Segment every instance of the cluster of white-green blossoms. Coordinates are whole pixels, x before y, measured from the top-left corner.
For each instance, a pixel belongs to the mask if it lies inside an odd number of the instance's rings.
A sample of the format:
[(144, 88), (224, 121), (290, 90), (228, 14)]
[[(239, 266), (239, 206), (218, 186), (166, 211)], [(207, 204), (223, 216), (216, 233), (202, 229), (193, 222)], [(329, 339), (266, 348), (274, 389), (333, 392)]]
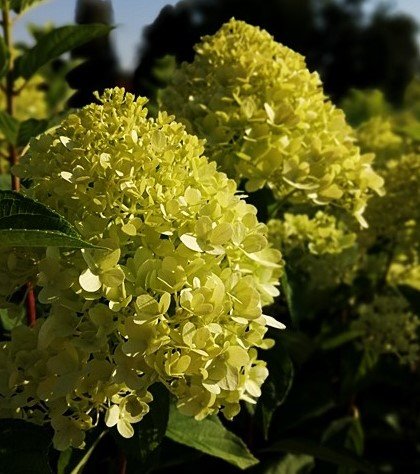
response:
[(262, 313), (262, 307), (271, 302), (278, 293), (276, 286), (282, 271), (281, 253), (268, 245), (266, 226), (258, 222), (255, 209), (237, 194), (236, 184), (203, 156), (203, 143), (162, 111), (155, 120), (147, 117), (146, 100), (127, 94), (121, 89), (106, 90), (100, 98), (101, 105), (93, 104), (67, 116), (59, 126), (33, 140), (16, 171), (19, 176), (33, 180), (26, 193), (58, 211), (74, 224), (85, 240), (105, 248), (84, 250), (61, 250), (50, 248), (36, 265), (39, 302), (49, 308), (47, 317), (39, 319), (33, 329), (21, 326), (12, 331), (10, 341), (2, 344), (0, 370), (0, 415), (20, 417), (38, 422), (51, 422), (55, 432), (54, 445), (59, 449), (83, 444), (84, 432), (96, 423), (103, 412), (108, 426), (117, 425), (120, 434), (129, 438), (133, 433), (132, 425), (146, 415), (151, 396), (147, 389), (154, 383), (162, 383), (176, 397), (179, 410), (200, 419), (220, 411), (229, 419), (239, 412), (241, 399), (252, 403), (260, 394), (260, 388), (268, 373), (264, 362), (258, 359), (257, 349), (271, 348), (273, 341), (264, 337), (269, 325), (281, 328), (282, 324)]
[(195, 46), (196, 56), (191, 64), (184, 63), (175, 73), (172, 84), (161, 92), (162, 106), (187, 125), (187, 129), (205, 140), (207, 153), (216, 159), (222, 170), (237, 181), (245, 179), (247, 191), (252, 192), (267, 184), (279, 199), (292, 198), (293, 202), (308, 202), (315, 205), (332, 204), (346, 209), (366, 225), (362, 215), (372, 191), (382, 193), (383, 180), (371, 169), (373, 154), (361, 154), (350, 126), (346, 123), (344, 113), (333, 105), (324, 95), (318, 74), (309, 72), (302, 56), (275, 41), (266, 31), (232, 19), (213, 36), (208, 36)]
[(319, 211), (311, 218), (305, 214), (298, 214), (284, 213), (284, 220), (272, 219), (268, 222), (269, 232), (272, 240), (276, 242), (276, 247), (284, 249), (285, 253), (289, 253), (297, 248), (307, 251), (315, 255), (330, 254), (339, 254), (344, 250), (354, 245), (356, 239), (356, 235), (347, 231), (342, 223), (333, 216)]
[(407, 131), (418, 129), (419, 123), (414, 114), (406, 113), (402, 119), (400, 114), (391, 115), (387, 117), (374, 117), (358, 127), (358, 136), (363, 149), (370, 151), (374, 151), (377, 157), (378, 171), (384, 179), (386, 192), (385, 196), (380, 198), (372, 198), (365, 214), (370, 227), (359, 234), (359, 243), (364, 247), (368, 248), (380, 243), (384, 251), (388, 254), (387, 261), (389, 265), (387, 272), (388, 281), (392, 284), (407, 284), (420, 290), (420, 150), (418, 140), (413, 139)]
[(377, 295), (372, 303), (361, 305), (358, 310), (359, 316), (352, 324), (352, 329), (360, 333), (363, 343), (364, 350), (376, 356), (387, 353), (396, 355), (402, 364), (414, 364), (418, 362), (420, 354), (420, 345), (418, 336), (418, 332), (420, 325), (420, 320), (410, 309), (405, 299), (399, 295), (393, 294), (387, 295)]
[(354, 276), (358, 258), (358, 249), (356, 243), (356, 234), (349, 231), (343, 221), (322, 211), (317, 211), (313, 217), (303, 214), (297, 214), (285, 213), (283, 219), (272, 219), (268, 222), (269, 240), (275, 247), (280, 249), (285, 260), (289, 266), (301, 274), (305, 274), (308, 278), (307, 284), (314, 289), (319, 289), (334, 286), (341, 282), (350, 282)]

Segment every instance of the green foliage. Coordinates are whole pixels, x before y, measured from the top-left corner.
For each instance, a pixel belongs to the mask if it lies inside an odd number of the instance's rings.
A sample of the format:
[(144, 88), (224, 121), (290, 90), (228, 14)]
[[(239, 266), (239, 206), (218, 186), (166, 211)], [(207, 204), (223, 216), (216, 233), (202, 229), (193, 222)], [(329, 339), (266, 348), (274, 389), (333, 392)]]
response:
[(184, 416), (176, 409), (172, 408), (170, 414), (167, 436), (177, 442), (199, 450), (200, 451), (220, 458), (242, 469), (255, 465), (258, 461), (250, 452), (242, 440), (238, 437), (226, 429), (216, 417), (210, 417), (199, 422), (189, 417)]
[(293, 383), (294, 369), (292, 362), (287, 351), (281, 345), (277, 345), (266, 354), (264, 358), (267, 362), (269, 371), (269, 375), (262, 388), (262, 394), (257, 403), (256, 412), (257, 416), (261, 418), (263, 431), (266, 440), (269, 434), (269, 430), (272, 418), (277, 408), (282, 405), (286, 398)]
[(94, 450), (106, 434), (106, 430), (98, 433), (98, 430), (93, 430), (87, 438), (87, 445), (85, 450), (78, 450), (71, 448), (69, 448), (65, 451), (60, 452), (57, 464), (57, 474), (81, 474), (86, 466)]
[(20, 14), (22, 13), (28, 9), (35, 6), (43, 1), (44, 0), (10, 0), (9, 5), (12, 10), (14, 10), (15, 13)]
[(128, 439), (121, 437), (117, 430), (112, 431), (117, 443), (122, 449), (127, 459), (127, 470), (134, 473), (140, 470), (147, 472), (159, 459), (160, 450), (159, 448), (166, 433), (169, 419), (170, 399), (168, 392), (164, 386), (157, 384), (151, 387), (150, 391), (153, 395), (153, 400), (150, 404), (150, 410), (140, 424), (135, 425), (134, 430), (134, 436)]
[(15, 77), (22, 77), (25, 79), (29, 79), (43, 66), (52, 60), (73, 49), (95, 38), (102, 36), (110, 31), (111, 27), (99, 24), (95, 25), (74, 25), (57, 28), (46, 34), (40, 37), (36, 45), (17, 58), (14, 67), (13, 73)]
[(34, 200), (12, 191), (0, 191), (0, 246), (5, 247), (44, 247), (53, 246), (75, 248), (88, 248), (93, 247), (91, 244), (82, 240), (79, 233), (64, 219), (56, 212)]
[(15, 144), (19, 147), (25, 146), (29, 142), (31, 138), (38, 135), (43, 132), (48, 128), (49, 124), (48, 120), (30, 118), (20, 123), (17, 135)]
[(264, 474), (308, 474), (312, 471), (315, 466), (315, 463), (313, 457), (308, 455), (302, 454), (288, 454), (279, 461), (271, 463), (268, 468), (264, 470)]
[(408, 304), (405, 299), (396, 295), (375, 295), (374, 301), (370, 304), (364, 304), (359, 307), (359, 318), (353, 322), (352, 327), (354, 330), (360, 333), (363, 340), (363, 346), (366, 351), (378, 355), (385, 353), (393, 353), (400, 359), (401, 363), (414, 364), (418, 361), (420, 354), (420, 346), (417, 334), (420, 327), (420, 319), (409, 308)]
[(8, 50), (3, 36), (0, 36), (0, 78), (4, 76), (7, 72), (10, 58), (10, 55)]
[(373, 467), (361, 459), (344, 449), (332, 448), (328, 446), (315, 443), (313, 441), (305, 439), (285, 439), (276, 442), (271, 446), (267, 448), (267, 451), (279, 451), (297, 454), (305, 454), (340, 466), (367, 473), (371, 473), (374, 472)]
[(39, 134), (46, 130), (49, 124), (48, 120), (37, 119), (33, 118), (28, 119), (22, 122), (12, 117), (6, 112), (0, 110), (0, 130), (4, 135), (7, 141), (11, 144), (21, 147), (25, 145), (29, 142), (30, 138)]
[(0, 111), (0, 130), (5, 137), (6, 137), (7, 141), (13, 144), (16, 142), (17, 135), (19, 128), (19, 121), (4, 111)]
[(14, 473), (25, 474), (53, 474), (47, 460), (47, 454), (51, 440), (46, 430), (41, 427), (29, 424), (21, 420), (2, 419), (0, 425), (0, 474)]

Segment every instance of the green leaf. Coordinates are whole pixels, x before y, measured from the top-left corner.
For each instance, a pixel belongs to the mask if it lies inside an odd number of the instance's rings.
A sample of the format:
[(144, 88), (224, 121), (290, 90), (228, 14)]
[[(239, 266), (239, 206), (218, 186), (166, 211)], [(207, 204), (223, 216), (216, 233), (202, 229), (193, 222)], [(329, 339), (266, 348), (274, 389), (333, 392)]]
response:
[(368, 473), (374, 472), (374, 470), (370, 463), (353, 454), (352, 452), (345, 449), (333, 448), (319, 444), (313, 441), (304, 439), (284, 439), (278, 441), (263, 451), (268, 452), (282, 452), (296, 454), (306, 454), (316, 458), (339, 466), (346, 467)]
[(78, 233), (73, 226), (57, 213), (40, 203), (13, 191), (0, 191), (0, 246), (16, 246), (37, 247), (54, 246), (74, 248), (84, 248), (93, 247), (93, 245), (83, 241)]
[(348, 397), (358, 392), (361, 388), (365, 388), (374, 380), (372, 377), (372, 373), (379, 360), (379, 356), (376, 352), (365, 349), (362, 353), (354, 346), (345, 358), (342, 359), (341, 378), (341, 393), (343, 397)]
[(308, 281), (307, 283), (306, 278), (302, 272), (298, 272), (287, 266), (286, 267), (281, 280), (281, 285), (283, 289), (288, 309), (293, 323), (296, 328), (299, 328), (300, 323), (305, 317), (307, 313), (307, 309), (305, 305), (305, 298), (301, 297), (307, 292)]
[(258, 401), (256, 410), (256, 414), (261, 421), (264, 435), (267, 440), (268, 433), (273, 414), (278, 407), (283, 404), (288, 394), (292, 384), (294, 372), (293, 364), (288, 353), (282, 345), (276, 344), (274, 348), (264, 353), (264, 360), (268, 363), (269, 375), (262, 387), (262, 394)]
[(420, 316), (420, 291), (410, 286), (406, 285), (401, 285), (399, 286), (398, 287), (399, 291), (401, 292), (415, 313)]
[(3, 36), (0, 36), (0, 78), (4, 76), (7, 73), (10, 55)]
[(182, 415), (175, 406), (171, 406), (169, 421), (166, 436), (172, 440), (185, 445), (196, 449), (202, 452), (222, 459), (242, 469), (245, 469), (258, 463), (258, 460), (252, 455), (243, 441), (237, 436), (226, 429), (217, 417), (210, 417), (198, 422), (193, 418)]
[(45, 0), (10, 0), (10, 7), (15, 13), (20, 14), (24, 12), (26, 10), (34, 6), (39, 3), (43, 2)]
[(135, 432), (134, 437), (126, 439), (121, 437), (115, 428), (112, 432), (117, 443), (121, 448), (126, 456), (127, 462), (127, 473), (146, 472), (158, 462), (159, 454), (159, 447), (165, 435), (168, 423), (169, 415), (169, 391), (161, 384), (154, 384), (150, 389), (153, 396), (153, 400), (151, 404), (149, 413), (137, 424), (133, 425)]
[(49, 120), (39, 120), (31, 118), (23, 122), (20, 122), (6, 112), (0, 110), (0, 130), (2, 131), (8, 142), (19, 147), (24, 146), (29, 142), (30, 138), (38, 135), (44, 131), (49, 127)]
[(140, 459), (144, 463), (148, 462), (150, 457), (157, 449), (161, 443), (166, 433), (169, 417), (169, 391), (161, 384), (154, 384), (150, 390), (153, 396), (153, 401), (150, 405), (150, 411), (144, 418), (139, 425), (138, 431), (136, 434), (138, 445)]
[(348, 450), (353, 452), (360, 456), (363, 454), (364, 448), (364, 432), (359, 418), (353, 417), (345, 417), (333, 421), (324, 432), (322, 438), (322, 443), (331, 446), (348, 449)]
[(111, 31), (112, 27), (101, 24), (90, 24), (88, 25), (78, 25), (64, 26), (56, 29), (42, 36), (34, 47), (25, 52), (22, 56), (18, 57), (15, 63), (14, 73), (15, 77), (21, 76), (26, 79), (30, 78), (44, 65), (52, 60), (73, 49), (98, 37), (105, 35)]
[(309, 359), (317, 348), (315, 340), (304, 333), (299, 331), (295, 331), (287, 328), (281, 332), (279, 337), (277, 337), (278, 343), (283, 345), (286, 348), (294, 363), (299, 366), (301, 365)]
[(314, 469), (315, 465), (313, 457), (308, 455), (300, 454), (288, 454), (278, 462), (273, 463), (269, 465), (267, 469), (265, 469), (263, 474), (309, 474)]
[(27, 145), (32, 137), (35, 137), (43, 132), (48, 128), (49, 124), (49, 120), (40, 120), (32, 118), (20, 123), (17, 133), (16, 144), (18, 147)]
[(320, 341), (319, 346), (322, 350), (331, 350), (341, 346), (358, 338), (361, 336), (361, 332), (354, 330), (349, 330), (347, 331), (341, 332), (332, 336), (326, 337)]
[(10, 331), (17, 326), (22, 324), (25, 319), (26, 315), (26, 311), (24, 306), (18, 306), (20, 307), (8, 308), (0, 308), (0, 323), (2, 328), (6, 331)]
[(9, 143), (15, 144), (19, 128), (19, 121), (4, 111), (0, 111), (0, 130), (4, 135)]
[(95, 449), (107, 432), (107, 431), (98, 432), (98, 430), (91, 430), (86, 437), (86, 444), (90, 448), (81, 450), (79, 449), (68, 448), (66, 451), (60, 452), (57, 465), (57, 474), (81, 474), (89, 459)]
[(41, 427), (21, 420), (7, 419), (0, 420), (0, 474), (51, 474), (52, 472), (48, 463), (48, 451), (51, 440), (46, 431)]
[(8, 173), (4, 173), (6, 174), (0, 174), (0, 190), (11, 190), (11, 175)]

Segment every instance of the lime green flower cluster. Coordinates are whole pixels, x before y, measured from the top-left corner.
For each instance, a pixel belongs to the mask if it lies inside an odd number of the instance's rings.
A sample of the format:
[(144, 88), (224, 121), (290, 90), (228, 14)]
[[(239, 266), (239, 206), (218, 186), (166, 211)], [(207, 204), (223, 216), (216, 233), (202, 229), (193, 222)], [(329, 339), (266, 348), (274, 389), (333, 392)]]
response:
[[(373, 117), (358, 128), (358, 137), (363, 150), (376, 152), (378, 169), (385, 182), (386, 195), (380, 198), (373, 198), (370, 202), (365, 215), (370, 225), (368, 229), (362, 231), (359, 236), (359, 241), (362, 247), (368, 248), (382, 241), (382, 246), (387, 255), (388, 266), (387, 273), (388, 281), (393, 284), (408, 284), (416, 288), (420, 288), (420, 250), (419, 246), (420, 224), (420, 152), (418, 144), (402, 125), (402, 121), (407, 122), (407, 114), (402, 120), (400, 114), (387, 117)], [(411, 120), (418, 125), (413, 115), (411, 115)]]
[(364, 151), (375, 153), (376, 157), (375, 162), (378, 167), (385, 164), (386, 160), (396, 155), (401, 153), (403, 145), (403, 140), (401, 136), (395, 132), (395, 128), (390, 118), (389, 117), (375, 116), (358, 126), (357, 133), (358, 143)]
[(398, 295), (377, 295), (371, 304), (364, 304), (359, 307), (359, 318), (352, 323), (352, 330), (360, 332), (363, 342), (363, 346), (366, 351), (378, 356), (384, 353), (391, 353), (396, 355), (402, 364), (413, 364), (418, 361), (420, 354), (420, 346), (417, 333), (420, 324), (420, 320), (410, 309), (404, 298)]
[(318, 211), (312, 219), (307, 214), (294, 214), (286, 213), (283, 220), (273, 219), (268, 222), (269, 234), (272, 239), (277, 243), (276, 247), (282, 248), (286, 254), (298, 247), (316, 255), (341, 253), (345, 249), (353, 246), (357, 236), (353, 233), (347, 233), (343, 226), (334, 216)]
[(349, 232), (342, 221), (331, 215), (318, 211), (313, 218), (305, 214), (298, 214), (284, 213), (284, 220), (272, 219), (268, 222), (269, 239), (273, 246), (280, 249), (288, 265), (301, 275), (307, 275), (307, 289), (317, 290), (332, 287), (341, 282), (350, 282), (354, 276), (354, 272), (357, 266), (358, 250), (356, 244), (356, 234)]
[(414, 154), (406, 154), (387, 161), (381, 173), (385, 180), (386, 186), (386, 195), (381, 199), (372, 200), (368, 209), (367, 214), (372, 224), (372, 232), (385, 237), (401, 240), (405, 240), (407, 233), (413, 234), (414, 239), (419, 235), (420, 229), (420, 155)]
[(362, 224), (366, 225), (362, 215), (372, 190), (382, 193), (382, 180), (371, 168), (372, 154), (361, 155), (352, 130), (346, 123), (343, 112), (326, 99), (318, 74), (309, 72), (302, 56), (278, 43), (266, 32), (243, 22), (232, 19), (213, 36), (206, 37), (195, 47), (196, 55), (192, 64), (184, 64), (175, 73), (172, 84), (161, 92), (161, 104), (187, 125), (187, 129), (205, 140), (207, 153), (217, 161), (222, 170), (237, 181), (245, 178), (247, 191), (252, 192), (267, 184), (281, 200), (293, 194), (293, 202), (309, 202), (318, 205), (334, 204), (342, 207), (354, 214)]
[[(375, 197), (370, 201), (365, 215), (370, 228), (359, 232), (358, 241), (363, 254), (361, 265), (373, 278), (385, 279), (392, 285), (407, 284), (420, 290), (420, 251), (419, 247), (420, 223), (420, 138), (419, 81), (415, 80), (407, 87), (403, 109), (394, 110), (386, 102), (379, 91), (354, 91), (348, 100), (343, 101), (346, 112), (356, 109), (364, 109), (366, 121), (357, 127), (357, 137), (362, 151), (375, 153), (377, 170), (384, 179), (386, 194), (380, 198)], [(380, 252), (368, 253), (371, 247), (380, 248)], [(375, 98), (377, 107), (366, 107)], [(356, 106), (352, 104), (352, 99), (356, 101)]]
[(61, 451), (71, 447), (84, 447), (85, 431), (97, 424), (99, 412), (111, 411), (113, 406), (119, 407), (119, 416), (115, 423), (121, 435), (127, 437), (132, 436), (134, 432), (131, 424), (140, 420), (149, 411), (148, 403), (152, 398), (146, 387), (151, 378), (143, 377), (141, 387), (140, 376), (136, 387), (115, 375), (117, 355), (110, 354), (112, 349), (108, 337), (117, 323), (113, 320), (114, 314), (104, 305), (98, 305), (91, 309), (82, 317), (72, 310), (58, 305), (53, 305), (47, 319), (39, 318), (34, 328), (20, 325), (11, 330), (11, 342), (2, 343), (0, 353), (0, 417), (19, 417), (39, 424), (50, 422), (54, 430), (54, 446)]
[(420, 289), (420, 179), (420, 154), (412, 153), (388, 160), (382, 172), (386, 185), (387, 192), (384, 198), (371, 201), (367, 214), (368, 219), (371, 223), (371, 228), (361, 233), (361, 242), (369, 246), (379, 241), (384, 241), (389, 243), (386, 250), (391, 254), (388, 276), (389, 281), (394, 284), (408, 284)]
[(237, 194), (236, 184), (203, 156), (203, 143), (162, 111), (155, 120), (147, 117), (146, 100), (127, 94), (121, 89), (112, 89), (99, 96), (100, 105), (93, 104), (67, 116), (59, 126), (33, 140), (16, 171), (18, 175), (33, 180), (28, 194), (58, 211), (77, 227), (83, 237), (102, 248), (81, 251), (49, 249), (37, 266), (40, 303), (50, 306), (48, 318), (38, 321), (35, 329), (17, 328), (1, 354), (7, 369), (0, 382), (0, 409), (2, 414), (50, 422), (55, 430), (55, 445), (60, 449), (83, 444), (84, 431), (97, 422), (98, 413), (104, 412), (107, 426), (116, 426), (123, 437), (133, 435), (132, 424), (139, 421), (147, 411), (151, 396), (147, 389), (155, 382), (163, 383), (176, 398), (180, 410), (199, 419), (221, 410), (228, 419), (239, 413), (241, 399), (254, 402), (268, 373), (263, 361), (258, 360), (257, 348), (270, 348), (274, 341), (264, 338), (268, 325), (281, 328), (282, 324), (262, 313), (262, 307), (272, 302), (282, 270), (281, 254), (268, 246), (266, 226), (258, 222), (255, 209)]

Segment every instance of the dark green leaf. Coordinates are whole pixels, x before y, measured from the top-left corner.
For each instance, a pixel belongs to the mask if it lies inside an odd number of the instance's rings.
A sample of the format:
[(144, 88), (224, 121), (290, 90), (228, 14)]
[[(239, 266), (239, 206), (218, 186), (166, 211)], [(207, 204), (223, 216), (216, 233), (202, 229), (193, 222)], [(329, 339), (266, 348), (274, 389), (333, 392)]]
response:
[(330, 424), (323, 434), (322, 439), (322, 443), (331, 446), (341, 447), (353, 452), (360, 456), (363, 454), (364, 448), (364, 432), (359, 418), (353, 417), (346, 417), (334, 421)]
[(9, 229), (11, 230), (0, 230), (0, 246), (13, 247), (52, 247), (73, 248), (77, 249), (93, 247), (92, 245), (84, 241), (80, 238), (76, 238), (65, 234), (59, 231), (47, 230)]
[(107, 432), (107, 431), (98, 432), (98, 429), (93, 429), (87, 433), (86, 440), (86, 448), (82, 450), (78, 449), (69, 448), (65, 451), (61, 452), (58, 459), (57, 468), (57, 474), (81, 474), (90, 457), (97, 446)]
[(279, 344), (281, 344), (286, 348), (292, 359), (295, 365), (301, 365), (310, 358), (310, 357), (316, 349), (316, 344), (313, 339), (309, 337), (305, 333), (298, 331), (291, 330), (287, 327), (286, 330), (282, 331), (280, 335), (277, 339)]
[(10, 8), (18, 14), (22, 13), (29, 8), (36, 5), (36, 4), (40, 3), (45, 0), (10, 0)]
[(17, 307), (4, 308), (0, 308), (0, 322), (3, 329), (7, 331), (11, 331), (15, 327), (22, 324), (25, 319), (26, 315), (26, 311), (24, 306), (15, 306)]
[(269, 371), (269, 375), (262, 387), (262, 394), (258, 401), (256, 412), (257, 417), (261, 420), (264, 435), (267, 440), (270, 425), (272, 417), (276, 409), (284, 402), (291, 387), (293, 379), (293, 365), (288, 353), (281, 344), (277, 344), (274, 348), (269, 351), (265, 352), (263, 358), (267, 363)]
[(0, 190), (11, 190), (11, 175), (7, 173), (3, 174), (0, 174)]
[(4, 135), (7, 141), (12, 144), (15, 144), (19, 128), (19, 121), (4, 111), (0, 111), (0, 130)]
[(301, 454), (288, 454), (279, 461), (270, 464), (263, 472), (263, 474), (308, 474), (312, 471), (315, 466), (314, 460), (312, 456)]
[(73, 226), (57, 213), (40, 203), (13, 191), (0, 191), (0, 246), (22, 246), (33, 247), (54, 246), (74, 248), (82, 248), (93, 247), (92, 244), (83, 241), (78, 233)]
[(341, 387), (342, 396), (345, 397), (355, 393), (363, 387), (372, 382), (372, 372), (379, 360), (379, 355), (375, 352), (367, 350), (361, 352), (359, 351), (352, 356), (342, 359), (342, 372), (343, 374), (341, 378), (342, 382)]
[(16, 143), (17, 146), (24, 146), (29, 143), (29, 141), (31, 138), (36, 136), (43, 132), (48, 128), (49, 122), (48, 120), (40, 120), (32, 118), (20, 123), (17, 134)]
[(4, 76), (6, 73), (8, 69), (9, 59), (10, 55), (7, 47), (4, 40), (3, 36), (0, 36), (0, 78)]
[(161, 384), (154, 384), (150, 390), (153, 396), (153, 401), (150, 405), (150, 412), (137, 424), (133, 425), (135, 432), (134, 437), (127, 439), (122, 438), (115, 429), (112, 432), (117, 443), (123, 451), (127, 460), (127, 473), (139, 472), (141, 466), (141, 472), (146, 472), (157, 463), (159, 451), (158, 449), (165, 435), (169, 417), (169, 391)]
[(176, 407), (171, 406), (169, 421), (166, 435), (174, 441), (196, 449), (207, 454), (220, 458), (242, 469), (245, 469), (258, 463), (258, 460), (252, 455), (243, 441), (237, 436), (226, 429), (217, 417), (210, 417), (198, 422), (193, 418), (182, 415)]
[(296, 454), (306, 454), (327, 462), (340, 466), (342, 466), (368, 473), (374, 472), (373, 468), (368, 462), (353, 454), (352, 452), (345, 449), (333, 448), (319, 444), (313, 441), (304, 439), (284, 439), (277, 442), (263, 450), (269, 452), (282, 452)]
[(353, 330), (352, 331), (348, 330), (323, 339), (319, 345), (322, 350), (331, 350), (343, 345), (354, 340), (361, 336), (361, 332)]
[(4, 419), (0, 421), (0, 474), (51, 474), (52, 472), (48, 463), (48, 451), (51, 440), (47, 433), (43, 428), (21, 420), (14, 420)]
[(420, 315), (420, 291), (410, 286), (406, 285), (401, 285), (397, 287), (401, 292), (411, 307), (414, 312), (418, 315)]
[(140, 458), (143, 463), (149, 462), (150, 456), (154, 453), (161, 443), (166, 433), (169, 417), (169, 391), (161, 384), (154, 384), (150, 390), (153, 395), (153, 401), (150, 405), (150, 410), (139, 425), (138, 433), (136, 433)]
[(301, 298), (307, 291), (307, 283), (305, 275), (301, 272), (297, 272), (288, 266), (284, 272), (283, 276), (281, 280), (281, 285), (283, 289), (288, 309), (295, 328), (299, 328), (300, 322), (305, 318), (307, 310), (305, 306), (305, 298)]
[(16, 60), (14, 72), (15, 77), (21, 76), (27, 79), (31, 78), (42, 66), (65, 53), (79, 46), (96, 38), (108, 34), (113, 27), (101, 24), (90, 24), (88, 25), (80, 25), (64, 26), (56, 29), (42, 36), (34, 47), (27, 51)]

